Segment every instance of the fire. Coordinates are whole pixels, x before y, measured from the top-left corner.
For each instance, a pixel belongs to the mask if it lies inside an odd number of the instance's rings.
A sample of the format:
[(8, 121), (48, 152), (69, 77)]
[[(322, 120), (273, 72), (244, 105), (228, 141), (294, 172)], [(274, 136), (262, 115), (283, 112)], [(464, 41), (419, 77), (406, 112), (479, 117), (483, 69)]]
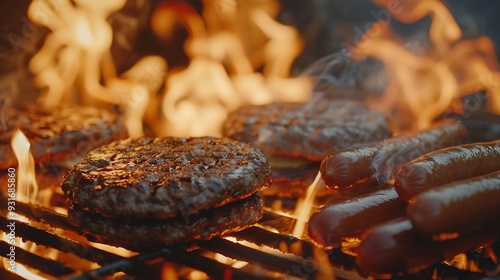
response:
[[(188, 31), (188, 39), (183, 44), (190, 61), (186, 68), (167, 74), (168, 64), (163, 58), (156, 56), (143, 57), (124, 73), (118, 74), (110, 50), (114, 34), (107, 17), (124, 7), (126, 0), (33, 0), (28, 11), (29, 18), (35, 23), (48, 27), (51, 31), (40, 50), (30, 62), (29, 66), (34, 75), (37, 86), (44, 91), (39, 101), (43, 105), (49, 107), (76, 100), (95, 105), (101, 102), (123, 105), (126, 109), (126, 119), (129, 135), (135, 137), (143, 135), (143, 123), (154, 96), (164, 86), (160, 110), (165, 123), (159, 119), (147, 120), (157, 135), (193, 136), (218, 135), (220, 126), (229, 112), (244, 104), (262, 104), (274, 101), (306, 101), (312, 88), (309, 78), (289, 78), (292, 62), (303, 49), (303, 42), (295, 28), (282, 24), (275, 19), (279, 8), (278, 1), (246, 0), (205, 0), (203, 14), (199, 13), (186, 2), (173, 2), (160, 5), (151, 18), (151, 28), (159, 39), (171, 40), (169, 33), (175, 23), (180, 23)], [(500, 74), (492, 41), (485, 37), (463, 40), (462, 32), (447, 7), (439, 0), (400, 0), (397, 7), (391, 6), (394, 0), (373, 0), (376, 4), (386, 7), (394, 18), (405, 23), (413, 23), (427, 16), (432, 18), (429, 35), (433, 48), (422, 53), (413, 51), (397, 40), (389, 25), (391, 18), (373, 24), (351, 53), (357, 58), (370, 57), (379, 59), (385, 64), (390, 80), (382, 99), (374, 101), (370, 104), (387, 113), (401, 107), (408, 112), (401, 127), (415, 120), (419, 129), (428, 127), (435, 118), (458, 103), (460, 97), (484, 89), (490, 93), (490, 105), (495, 112), (500, 113)], [(34, 172), (34, 161), (29, 152), (29, 142), (19, 130), (11, 141), (18, 161), (18, 198), (34, 203), (38, 192)], [(297, 220), (292, 235), (301, 238), (313, 207), (316, 192), (322, 186), (319, 173), (292, 216)], [(333, 278), (330, 262), (322, 250), (313, 252), (325, 278)], [(125, 257), (134, 256), (134, 252), (91, 243), (91, 245)], [(219, 261), (237, 267), (246, 266), (247, 262), (235, 261), (216, 253), (215, 258)], [(178, 278), (176, 268), (169, 263), (163, 270), (165, 277)], [(193, 271), (191, 278), (206, 277), (204, 273)], [(302, 248), (285, 248), (292, 251), (302, 251)], [(239, 241), (240, 244), (262, 248)], [(268, 253), (275, 249), (264, 248)], [(46, 254), (56, 254), (55, 250)]]
[[(50, 205), (50, 198), (53, 194), (53, 189), (44, 189), (39, 192), (35, 174), (35, 166), (34, 159), (30, 151), (30, 142), (19, 129), (14, 134), (11, 141), (11, 145), (18, 162), (16, 170), (16, 190), (15, 201), (19, 201), (27, 203), (36, 204), (51, 208), (59, 212), (65, 212), (66, 209), (61, 209)], [(15, 245), (25, 250), (45, 257), (46, 258), (56, 260), (69, 260), (76, 257), (69, 255), (52, 248), (46, 248), (42, 246), (38, 246), (31, 242), (25, 242), (15, 236)], [(15, 272), (19, 275), (28, 279), (49, 279), (52, 277), (17, 263)], [(138, 254), (127, 250), (100, 244), (96, 244), (88, 243), (94, 246), (124, 257), (130, 257)], [(53, 229), (52, 232), (60, 236), (71, 236), (74, 234), (61, 229)], [(14, 214), (13, 221), (21, 221), (31, 223), (26, 217), (20, 215)], [(92, 265), (92, 263), (80, 260), (79, 258), (78, 263), (87, 270), (92, 268), (84, 265)], [(4, 268), (8, 268), (9, 264), (5, 263), (9, 259), (4, 259)], [(5, 233), (2, 233), (2, 237), (5, 237)], [(81, 242), (87, 242), (82, 238)]]
[[(165, 95), (163, 100), (162, 111), (166, 118), (165, 128), (160, 134), (183, 136), (220, 135), (219, 127), (229, 112), (246, 103), (258, 104), (267, 103), (277, 99), (288, 100), (305, 100), (310, 90), (310, 79), (288, 78), (292, 62), (302, 50), (302, 43), (297, 31), (292, 27), (281, 24), (274, 20), (277, 5), (276, 1), (248, 1), (244, 3), (214, 0), (205, 2), (203, 15), (198, 14), (191, 6), (185, 3), (165, 3), (156, 10), (152, 18), (152, 29), (158, 37), (168, 39), (170, 27), (164, 25), (179, 23), (183, 25), (188, 32), (188, 38), (184, 44), (185, 50), (190, 59), (189, 65), (184, 69), (167, 77)], [(244, 25), (261, 36), (248, 41), (248, 31), (237, 27)], [(263, 67), (263, 74), (256, 70)]]
[[(33, 203), (36, 201), (38, 192), (38, 185), (36, 181), (34, 159), (30, 151), (30, 142), (20, 130), (17, 130), (14, 134), (11, 140), (11, 145), (18, 163), (17, 169), (16, 184), (15, 201), (19, 201)], [(27, 268), (20, 264), (16, 264), (15, 272), (20, 275), (23, 275), (29, 279), (46, 279), (35, 274)], [(34, 247), (16, 238), (15, 245), (25, 249), (30, 250)], [(13, 213), (12, 212), (11, 220), (27, 221), (26, 217), (19, 216)], [(8, 268), (7, 259), (4, 259), (4, 267)], [(2, 233), (2, 237), (5, 237), (6, 233)], [(5, 240), (7, 239), (3, 238), (1, 239)]]
[(297, 219), (293, 230), (292, 235), (299, 238), (302, 238), (303, 234), (311, 213), (313, 209), (315, 197), (317, 192), (320, 188), (324, 186), (322, 182), (320, 173), (318, 172), (317, 176), (311, 185), (307, 188), (306, 197), (302, 201), (298, 201), (293, 217), (294, 215)]
[[(112, 104), (124, 105), (126, 109), (126, 124), (130, 136), (137, 137), (143, 134), (142, 122), (149, 100), (149, 95), (158, 90), (166, 70), (166, 63), (162, 58), (154, 56), (146, 57), (137, 63), (121, 76), (117, 76), (110, 50), (113, 36), (113, 31), (107, 19), (112, 13), (117, 11), (125, 5), (126, 0), (99, 1), (41, 0), (35, 0), (29, 5), (28, 16), (33, 22), (48, 27), (52, 32), (46, 38), (42, 47), (31, 60), (29, 66), (35, 77), (35, 82), (38, 87), (46, 90), (39, 100), (44, 106), (51, 107), (57, 106), (63, 101), (72, 101), (78, 98), (95, 105), (97, 101), (102, 101)], [(72, 96), (71, 92), (80, 92), (80, 97)]]
[(33, 156), (30, 151), (30, 144), (28, 140), (24, 134), (19, 130), (17, 130), (14, 135), (11, 141), (11, 145), (18, 162), (17, 175), (17, 181), (16, 200), (33, 203), (36, 199), (38, 192), (38, 186), (35, 175), (35, 165)]
[[(245, 103), (260, 104), (278, 100), (305, 100), (310, 92), (311, 82), (308, 78), (289, 78), (290, 67), (303, 48), (302, 40), (295, 28), (281, 24), (275, 20), (279, 6), (277, 1), (267, 1), (253, 0), (244, 2), (227, 0), (207, 0), (201, 15), (186, 2), (166, 2), (160, 5), (151, 17), (151, 28), (158, 38), (167, 40), (174, 24), (179, 23), (185, 27), (189, 35), (183, 46), (190, 59), (189, 67), (179, 72), (172, 73), (165, 79), (167, 71), (167, 62), (159, 56), (148, 56), (136, 63), (125, 73), (118, 76), (110, 49), (114, 33), (107, 18), (124, 7), (126, 0), (95, 1), (45, 0), (34, 0), (28, 8), (28, 17), (35, 23), (48, 27), (51, 32), (46, 38), (42, 47), (30, 62), (29, 67), (35, 76), (35, 84), (44, 91), (39, 100), (43, 106), (53, 107), (65, 102), (80, 100), (86, 104), (97, 105), (103, 102), (124, 105), (127, 128), (131, 137), (143, 136), (143, 120), (159, 135), (194, 136), (219, 134), (220, 125), (230, 111)], [(164, 85), (165, 90), (160, 112), (164, 118), (156, 116), (152, 119), (146, 115), (147, 111), (155, 111), (152, 97)], [(248, 27), (254, 36), (248, 38)]]
[(405, 123), (396, 125), (400, 128), (411, 123), (415, 119), (418, 128), (422, 129), (428, 127), (434, 119), (455, 105), (460, 104), (460, 97), (485, 89), (490, 95), (489, 103), (493, 112), (500, 113), (500, 91), (499, 82), (500, 74), (493, 45), (490, 39), (485, 37), (467, 40), (461, 40), (462, 33), (452, 15), (443, 3), (437, 0), (405, 1), (399, 1), (399, 6), (392, 5), (394, 1), (374, 0), (376, 4), (386, 7), (392, 16), (405, 23), (413, 23), (427, 16), (432, 16), (432, 22), (429, 33), (433, 48), (423, 53), (415, 52), (403, 45), (391, 31), (389, 24), (390, 17), (386, 20), (381, 20), (372, 25), (366, 32), (359, 43), (352, 51), (355, 58), (370, 57), (379, 59), (384, 63), (389, 77), (389, 82), (382, 99), (371, 102), (373, 106), (387, 113), (394, 109), (403, 107), (402, 111), (408, 110), (410, 114), (405, 117)]
[(397, 1), (399, 2), (397, 7), (391, 6), (394, 2), (389, 0), (374, 0), (373, 2), (378, 5), (388, 8), (392, 15), (399, 21), (406, 23), (413, 23), (427, 16), (432, 16), (432, 23), (429, 32), (430, 39), (439, 53), (443, 53), (448, 50), (450, 46), (462, 36), (461, 30), (448, 9), (443, 3), (438, 0), (421, 0), (417, 1), (407, 0)]

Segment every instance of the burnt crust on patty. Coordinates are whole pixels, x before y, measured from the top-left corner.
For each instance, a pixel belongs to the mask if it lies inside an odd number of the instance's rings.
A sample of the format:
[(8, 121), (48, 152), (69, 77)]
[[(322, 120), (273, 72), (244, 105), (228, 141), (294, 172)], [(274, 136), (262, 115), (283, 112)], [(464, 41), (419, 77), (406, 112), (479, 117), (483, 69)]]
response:
[(17, 164), (16, 158), (11, 147), (11, 139), (18, 128), (29, 139), (31, 152), (36, 162), (51, 161), (78, 155), (83, 155), (95, 148), (115, 140), (126, 138), (127, 134), (123, 119), (120, 115), (99, 108), (70, 105), (61, 106), (54, 109), (48, 109), (33, 105), (28, 105), (18, 108), (10, 108), (8, 112), (8, 122), (5, 128), (0, 127), (0, 169), (4, 170)]
[(204, 209), (214, 208), (248, 196), (267, 187), (270, 183), (271, 171), (267, 160), (261, 152), (248, 144), (224, 138), (207, 137), (185, 138), (152, 138), (145, 137), (134, 140), (130, 139), (115, 142), (92, 151), (73, 168), (63, 179), (62, 189), (69, 200), (81, 206), (84, 210), (102, 214), (104, 216), (131, 220), (152, 219), (164, 219), (172, 217), (180, 213), (184, 215), (194, 213)]
[(215, 208), (201, 211), (191, 215), (183, 215), (164, 220), (150, 220), (134, 222), (108, 218), (85, 211), (76, 205), (71, 206), (68, 212), (68, 220), (82, 231), (89, 240), (132, 249), (144, 249), (145, 247), (166, 246), (197, 240), (207, 240), (214, 236), (242, 230), (256, 223), (263, 215), (264, 209), (260, 194), (255, 194), (250, 197)]
[(307, 103), (273, 103), (265, 105), (250, 105), (242, 107), (231, 113), (223, 124), (222, 130), (223, 136), (249, 143), (262, 150), (268, 156), (283, 156), (297, 158), (303, 158), (313, 161), (320, 162), (327, 156), (338, 150), (350, 147), (354, 145), (382, 140), (390, 136), (387, 120), (380, 112), (366, 108), (361, 102), (350, 100), (332, 100), (318, 98)]

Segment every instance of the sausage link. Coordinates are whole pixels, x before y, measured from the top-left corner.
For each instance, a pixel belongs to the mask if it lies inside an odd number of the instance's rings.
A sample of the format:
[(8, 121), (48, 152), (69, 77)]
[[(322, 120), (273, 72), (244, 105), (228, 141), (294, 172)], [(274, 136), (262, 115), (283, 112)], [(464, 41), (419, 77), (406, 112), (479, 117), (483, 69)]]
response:
[(402, 199), (409, 202), (414, 196), (423, 191), (450, 182), (487, 174), (495, 171), (500, 170), (500, 140), (498, 141), (470, 144), (447, 148), (432, 152), (417, 158), (401, 167), (395, 176), (394, 186)]
[(327, 157), (323, 160), (320, 168), (321, 176), (327, 187), (332, 189), (350, 187), (357, 183), (375, 175), (381, 180), (391, 178), (402, 164), (431, 151), (458, 144), (466, 134), (466, 129), (461, 123), (451, 119), (438, 122), (431, 128), (411, 134), (403, 135), (378, 142), (374, 144), (368, 144), (339, 151)]
[(493, 244), (500, 235), (500, 230), (497, 228), (485, 228), (454, 239), (443, 241), (434, 241), (419, 235), (414, 228), (410, 220), (406, 218), (391, 221), (387, 223), (379, 225), (369, 230), (363, 235), (361, 244), (356, 249), (356, 262), (361, 270), (369, 274), (393, 274), (403, 272), (412, 273), (425, 268), (440, 261), (451, 258), (458, 254), (475, 250), (481, 247)]
[(500, 171), (467, 180), (453, 182), (424, 192), (416, 196), (410, 205), (407, 210), (408, 215), (418, 232), (423, 235), (430, 237), (444, 237), (457, 234), (462, 235), (486, 225), (497, 224), (500, 220), (500, 211), (498, 211), (498, 204), (500, 201)]
[(340, 245), (343, 239), (349, 237), (359, 237), (363, 231), (377, 224), (405, 215), (406, 203), (399, 199), (398, 195), (392, 187), (388, 189), (383, 189), (327, 206), (322, 208), (311, 216), (308, 225), (309, 236), (315, 241), (321, 245), (327, 247)]

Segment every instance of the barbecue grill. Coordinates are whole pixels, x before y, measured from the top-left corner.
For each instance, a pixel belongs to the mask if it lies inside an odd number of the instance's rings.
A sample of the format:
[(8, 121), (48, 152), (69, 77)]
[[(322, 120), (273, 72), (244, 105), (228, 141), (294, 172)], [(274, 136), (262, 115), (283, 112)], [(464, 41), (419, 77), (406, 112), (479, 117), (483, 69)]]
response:
[[(167, 275), (173, 275), (179, 279), (189, 279), (201, 276), (213, 279), (321, 279), (327, 277), (336, 277), (336, 279), (363, 279), (363, 273), (358, 271), (353, 256), (341, 248), (337, 248), (324, 251), (313, 243), (306, 236), (298, 238), (291, 235), (291, 230), (296, 221), (288, 212), (293, 211), (297, 201), (290, 199), (265, 197), (267, 207), (263, 217), (257, 224), (242, 231), (204, 241), (170, 247), (162, 247), (151, 249), (127, 251), (128, 257), (116, 252), (115, 247), (103, 247), (87, 241), (79, 228), (69, 223), (63, 211), (54, 211), (66, 207), (65, 199), (57, 188), (51, 192), (50, 203), (44, 206), (16, 201), (15, 212), (26, 219), (15, 220), (15, 236), (28, 244), (37, 244), (36, 250), (18, 247), (15, 248), (16, 265), (24, 265), (35, 274), (64, 279), (102, 279), (110, 277), (121, 279), (126, 276), (135, 279), (169, 279)], [(483, 250), (467, 254), (467, 261), (458, 265), (451, 262), (443, 262), (416, 273), (393, 276), (397, 279), (427, 279), (431, 278), (454, 279), (488, 279), (489, 275), (499, 275), (500, 265), (495, 260), (500, 253), (500, 241), (493, 245)], [(487, 138), (494, 139), (500, 137), (500, 123), (497, 116), (476, 111), (471, 111), (467, 118), (462, 119), (471, 132), (469, 142)], [(9, 213), (6, 207), (1, 207), (0, 212), (1, 231), (8, 235)], [(1, 257), (8, 259), (11, 245), (5, 239), (0, 242)], [(7, 266), (0, 269), (0, 278), (5, 279), (21, 279), (23, 278), (8, 271)], [(63, 257), (48, 258), (45, 254), (48, 250), (62, 252)], [(4, 194), (0, 197), (1, 205), (7, 205), (8, 198)], [(281, 207), (280, 211), (272, 210), (277, 201)]]
[[(14, 246), (16, 266), (24, 266), (28, 274), (13, 274), (7, 265), (13, 245), (4, 237), (0, 242), (0, 258), (5, 264), (0, 269), (0, 279), (22, 279), (37, 275), (47, 278), (74, 279), (315, 279), (362, 279), (366, 277), (358, 268), (348, 247), (324, 250), (316, 245), (306, 236), (299, 238), (292, 235), (292, 228), (298, 220), (289, 214), (298, 205), (296, 200), (265, 197), (266, 208), (263, 218), (256, 224), (244, 230), (213, 238), (207, 241), (200, 241), (169, 247), (148, 248), (143, 250), (117, 248), (88, 241), (81, 229), (69, 223), (66, 214), (66, 201), (58, 189), (50, 190), (50, 203), (38, 204), (15, 201), (15, 213), (20, 217), (15, 222), (15, 239), (20, 246)], [(282, 22), (295, 25), (304, 37), (306, 48), (295, 62), (291, 72), (296, 74), (324, 55), (335, 53), (341, 47), (355, 43), (361, 34), (352, 26), (377, 19), (372, 18), (374, 6), (365, 4), (357, 15), (349, 10), (358, 2), (340, 1), (317, 1), (302, 2), (278, 1), (284, 8), (279, 16)], [(178, 46), (162, 45), (159, 39), (154, 37), (148, 26), (148, 18), (161, 0), (144, 1), (140, 0), (129, 2), (125, 9), (111, 17), (109, 21), (114, 30), (117, 39), (111, 47), (116, 63), (116, 72), (123, 73), (138, 60), (141, 53), (158, 52), (168, 60), (169, 66), (185, 66), (189, 63), (181, 47), (186, 34), (174, 30), (174, 36)], [(39, 89), (34, 90), (33, 75), (27, 69), (28, 61), (49, 31), (44, 27), (27, 24), (26, 11), (30, 1), (7, 1), (6, 5), (0, 9), (8, 23), (1, 24), (4, 39), (1, 50), (13, 48), (16, 55), (5, 55), (1, 59), (8, 75), (0, 80), (17, 81), (0, 85), (0, 110), (5, 105), (18, 102), (14, 97), (4, 97), (3, 92), (11, 92), (9, 86), (18, 83), (24, 99), (31, 103), (39, 93)], [(466, 260), (457, 258), (453, 260), (439, 263), (421, 271), (391, 276), (396, 279), (493, 279), (500, 274), (500, 265), (497, 259), (500, 254), (500, 240), (491, 246), (478, 251), (465, 254)], [(465, 106), (466, 111), (458, 115), (446, 112), (443, 117), (459, 118), (469, 129), (469, 142), (488, 141), (500, 139), (500, 116), (483, 112), (484, 103), (479, 106)], [(358, 75), (357, 70), (338, 71), (348, 76), (342, 84), (343, 77), (335, 79), (334, 89), (348, 96), (355, 92), (366, 93), (350, 75)], [(8, 211), (6, 193), (0, 192), (0, 235), (7, 235), (10, 231), (8, 225), (14, 221)], [(220, 11), (229, 11), (244, 1), (221, 0)], [(157, 77), (149, 72), (139, 78), (149, 81), (163, 80), (163, 73)], [(197, 10), (201, 10), (201, 0), (188, 0)], [(338, 18), (326, 13), (337, 8), (339, 12)], [(329, 88), (330, 84), (317, 83), (316, 89)], [(476, 100), (485, 100), (484, 96), (480, 93), (469, 97), (482, 96)], [(137, 29), (148, 30), (139, 36)], [(138, 47), (131, 56), (129, 48)], [(341, 61), (355, 67), (352, 61)], [(153, 72), (165, 71), (152, 67)], [(0, 113), (0, 126), (4, 122)], [(274, 210), (277, 203), (281, 210)], [(136, 11), (143, 11), (137, 17)]]

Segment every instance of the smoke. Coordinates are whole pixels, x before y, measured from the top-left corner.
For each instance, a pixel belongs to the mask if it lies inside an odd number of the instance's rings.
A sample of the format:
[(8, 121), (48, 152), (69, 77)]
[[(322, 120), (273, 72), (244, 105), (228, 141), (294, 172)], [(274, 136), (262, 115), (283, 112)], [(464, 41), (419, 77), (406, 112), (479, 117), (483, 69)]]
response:
[(385, 88), (387, 79), (382, 65), (379, 61), (368, 59), (357, 61), (353, 59), (347, 50), (341, 50), (319, 59), (306, 68), (302, 75), (314, 79), (314, 92), (326, 94), (336, 97), (363, 100), (372, 94), (381, 94)]
[(393, 145), (383, 145), (382, 149), (378, 153), (373, 160), (372, 165), (373, 174), (375, 174), (375, 177), (379, 184), (383, 184), (389, 179), (393, 178), (393, 177), (402, 165), (424, 154), (433, 149), (428, 147), (422, 147), (423, 144), (414, 143), (414, 144), (407, 147), (397, 147)]

